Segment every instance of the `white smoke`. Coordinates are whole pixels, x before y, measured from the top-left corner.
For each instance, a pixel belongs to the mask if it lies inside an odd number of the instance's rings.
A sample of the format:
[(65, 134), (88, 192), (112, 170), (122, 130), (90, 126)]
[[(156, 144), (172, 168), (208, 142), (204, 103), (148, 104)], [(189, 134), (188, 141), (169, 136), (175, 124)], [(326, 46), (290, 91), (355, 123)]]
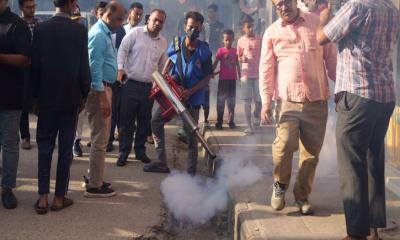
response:
[(244, 159), (240, 159), (232, 154), (222, 154), (224, 160), (218, 171), (216, 178), (202, 178), (198, 176), (191, 176), (186, 173), (175, 171), (164, 180), (161, 184), (161, 191), (164, 197), (164, 201), (171, 214), (179, 221), (187, 222), (196, 225), (204, 223), (211, 219), (217, 213), (226, 209), (228, 201), (228, 192), (230, 188), (237, 186), (244, 186), (252, 184), (261, 177), (262, 173), (256, 166), (251, 163), (246, 163)]

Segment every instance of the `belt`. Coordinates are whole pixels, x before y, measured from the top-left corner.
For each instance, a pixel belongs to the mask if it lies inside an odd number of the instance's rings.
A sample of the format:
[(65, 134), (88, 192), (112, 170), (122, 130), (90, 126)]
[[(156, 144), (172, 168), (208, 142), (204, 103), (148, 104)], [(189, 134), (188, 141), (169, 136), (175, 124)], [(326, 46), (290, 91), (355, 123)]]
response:
[(127, 80), (135, 84), (142, 86), (152, 86), (152, 83), (150, 82), (144, 82), (138, 81), (130, 78)]
[(106, 87), (112, 87), (113, 85), (114, 84), (110, 83), (103, 81), (103, 85)]

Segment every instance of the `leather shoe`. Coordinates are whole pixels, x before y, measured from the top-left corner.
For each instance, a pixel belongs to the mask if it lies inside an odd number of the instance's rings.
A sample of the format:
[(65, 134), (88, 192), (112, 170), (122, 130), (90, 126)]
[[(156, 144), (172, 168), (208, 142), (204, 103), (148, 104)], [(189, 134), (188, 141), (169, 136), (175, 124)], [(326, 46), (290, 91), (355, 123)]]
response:
[(13, 209), (17, 207), (18, 203), (16, 198), (12, 191), (12, 189), (7, 188), (3, 188), (2, 195), (1, 193), (1, 198), (4, 208), (9, 209)]
[(112, 143), (108, 143), (106, 148), (106, 152), (112, 152), (114, 149), (114, 147)]
[(122, 167), (126, 165), (127, 163), (127, 159), (125, 158), (119, 157), (116, 163), (118, 167), (119, 166)]
[(151, 159), (146, 155), (142, 155), (142, 156), (136, 158), (136, 159), (141, 161), (143, 163), (151, 163)]

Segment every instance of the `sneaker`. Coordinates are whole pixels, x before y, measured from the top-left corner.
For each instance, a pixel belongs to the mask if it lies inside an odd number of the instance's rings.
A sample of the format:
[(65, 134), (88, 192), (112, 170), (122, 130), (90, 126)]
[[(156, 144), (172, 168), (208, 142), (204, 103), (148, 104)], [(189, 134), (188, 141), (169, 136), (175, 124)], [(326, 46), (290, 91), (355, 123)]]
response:
[(82, 157), (83, 155), (83, 153), (80, 142), (82, 140), (78, 139), (74, 141), (73, 150), (73, 155), (76, 157)]
[(106, 147), (106, 152), (112, 152), (114, 149), (114, 147), (112, 143), (108, 143)]
[(2, 205), (3, 203), (4, 208), (9, 209), (13, 209), (17, 207), (18, 203), (16, 198), (12, 191), (12, 189), (7, 188), (3, 188), (1, 195)]
[(217, 130), (222, 130), (223, 129), (222, 124), (223, 123), (217, 123), (216, 122), (215, 127)]
[(282, 210), (285, 206), (285, 185), (278, 182), (275, 182), (273, 185), (273, 190), (271, 198), (271, 206), (274, 210), (278, 211)]
[(313, 209), (311, 205), (307, 199), (303, 200), (296, 200), (295, 202), (297, 207), (302, 215), (310, 215), (314, 213)]
[(103, 198), (112, 197), (116, 195), (116, 192), (110, 187), (104, 187), (104, 183), (103, 186), (99, 188), (94, 187), (92, 188), (86, 188), (86, 191), (84, 192), (84, 196), (88, 198)]
[(31, 146), (30, 139), (26, 138), (27, 139), (22, 139), (21, 144), (21, 148), (25, 150), (30, 150), (31, 148)]
[(144, 165), (143, 170), (145, 172), (162, 173), (170, 173), (170, 169), (164, 164), (160, 163), (152, 163)]
[[(89, 180), (84, 174), (83, 179), (84, 177), (84, 183), (82, 185), (83, 188), (87, 188), (85, 187), (89, 184)], [(111, 187), (111, 183), (105, 182), (104, 180), (102, 187), (109, 188)]]
[(244, 134), (248, 136), (255, 134), (254, 133), (253, 129), (251, 128), (247, 128), (244, 130)]
[(235, 129), (236, 128), (236, 124), (234, 123), (229, 123), (229, 128), (231, 129)]

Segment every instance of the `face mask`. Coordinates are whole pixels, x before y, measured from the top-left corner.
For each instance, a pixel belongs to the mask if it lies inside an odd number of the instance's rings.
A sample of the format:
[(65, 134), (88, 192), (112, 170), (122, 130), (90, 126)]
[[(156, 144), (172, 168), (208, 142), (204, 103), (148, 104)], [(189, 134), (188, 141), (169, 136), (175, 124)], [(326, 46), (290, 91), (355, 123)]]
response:
[(187, 32), (187, 36), (191, 42), (195, 41), (199, 36), (200, 35), (200, 31), (197, 30), (193, 28), (192, 28)]

